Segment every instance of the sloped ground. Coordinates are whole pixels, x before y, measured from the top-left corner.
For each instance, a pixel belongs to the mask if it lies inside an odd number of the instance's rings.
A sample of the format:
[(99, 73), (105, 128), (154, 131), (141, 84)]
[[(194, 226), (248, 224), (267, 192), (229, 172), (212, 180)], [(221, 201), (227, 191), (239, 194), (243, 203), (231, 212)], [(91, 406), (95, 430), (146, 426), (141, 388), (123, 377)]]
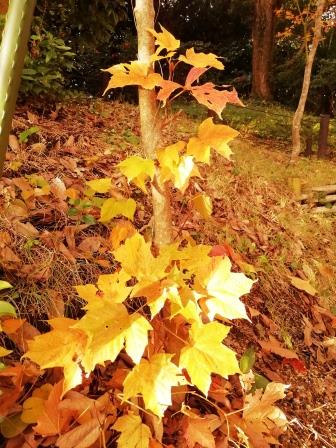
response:
[[(241, 355), (248, 346), (253, 346), (258, 355), (254, 370), (266, 378), (291, 385), (283, 407), (292, 423), (283, 441), (285, 447), (336, 447), (335, 405), (336, 385), (336, 280), (336, 218), (315, 216), (297, 204), (289, 186), (292, 178), (300, 178), (305, 185), (336, 183), (336, 166), (330, 162), (302, 161), (295, 167), (288, 167), (286, 148), (275, 148), (273, 143), (239, 139), (233, 145), (235, 163), (230, 163), (219, 157), (214, 160), (210, 171), (205, 167), (201, 170), (208, 180), (198, 180), (186, 193), (187, 197), (202, 188), (214, 198), (214, 219), (204, 223), (176, 191), (172, 197), (176, 233), (188, 232), (198, 242), (220, 246), (228, 254), (237, 270), (242, 270), (257, 280), (251, 294), (245, 298), (253, 323), (234, 323), (229, 343)], [(15, 286), (8, 297), (22, 315), (44, 329), (45, 319), (65, 313), (74, 317), (81, 312), (73, 286), (95, 281), (100, 274), (113, 270), (113, 259), (110, 254), (110, 229), (96, 221), (99, 215), (97, 206), (85, 193), (85, 181), (101, 177), (112, 177), (115, 185), (113, 193), (116, 197), (130, 195), (144, 205), (136, 211), (135, 225), (150, 238), (150, 206), (146, 197), (130, 187), (114, 166), (130, 153), (139, 152), (139, 128), (136, 107), (129, 105), (96, 102), (90, 105), (69, 105), (50, 111), (23, 108), (17, 112), (4, 176), (0, 183), (0, 277), (5, 278)], [(187, 138), (198, 124), (181, 113), (166, 122), (164, 137), (165, 143), (172, 143), (178, 138)], [(300, 278), (310, 294), (291, 285), (293, 277)], [(32, 127), (40, 128), (23, 142), (22, 132)]]

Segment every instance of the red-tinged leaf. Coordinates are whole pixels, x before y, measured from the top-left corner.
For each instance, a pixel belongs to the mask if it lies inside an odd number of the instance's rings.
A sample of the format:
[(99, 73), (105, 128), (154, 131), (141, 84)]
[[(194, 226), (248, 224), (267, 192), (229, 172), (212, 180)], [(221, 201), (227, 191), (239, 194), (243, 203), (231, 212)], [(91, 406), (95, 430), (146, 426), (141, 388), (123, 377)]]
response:
[(285, 358), (282, 362), (283, 365), (289, 365), (298, 373), (306, 373), (307, 371), (307, 369), (305, 363), (301, 360), (297, 359), (293, 359)]
[(213, 246), (209, 254), (210, 257), (223, 256), (229, 256), (231, 259), (233, 254), (235, 254), (231, 246), (225, 243), (222, 244)]
[(158, 100), (163, 102), (163, 105), (165, 105), (168, 99), (172, 93), (178, 89), (183, 89), (183, 86), (175, 82), (171, 81), (163, 80), (160, 85), (161, 88), (158, 93), (157, 98)]
[(209, 68), (201, 68), (193, 67), (189, 72), (186, 79), (185, 84), (185, 89), (189, 90), (190, 88), (191, 90), (191, 85), (203, 75), (208, 69)]
[(215, 111), (220, 119), (223, 110), (227, 103), (237, 104), (243, 106), (242, 102), (239, 99), (236, 90), (229, 91), (227, 90), (218, 90), (213, 83), (207, 83), (203, 85), (191, 87), (190, 92), (199, 103), (206, 106), (209, 109)]
[(24, 324), (25, 320), (26, 319), (6, 319), (6, 320), (2, 322), (2, 331), (9, 335), (14, 333)]

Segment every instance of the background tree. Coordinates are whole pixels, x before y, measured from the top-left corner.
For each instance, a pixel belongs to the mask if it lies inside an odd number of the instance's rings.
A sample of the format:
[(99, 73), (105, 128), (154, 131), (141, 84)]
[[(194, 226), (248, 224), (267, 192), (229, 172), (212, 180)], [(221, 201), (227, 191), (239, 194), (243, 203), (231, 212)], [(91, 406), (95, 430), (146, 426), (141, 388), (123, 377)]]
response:
[(275, 22), (275, 7), (277, 3), (277, 0), (256, 0), (255, 4), (253, 25), (252, 34), (253, 45), (252, 68), (252, 95), (265, 100), (269, 100), (272, 98), (271, 81), (271, 77), (273, 53)]
[[(301, 94), (299, 102), (293, 118), (292, 131), (292, 147), (291, 162), (295, 162), (297, 159), (301, 151), (301, 124), (304, 112), (310, 85), (312, 70), (317, 48), (321, 39), (322, 33), (322, 26), (323, 20), (322, 16), (326, 5), (326, 0), (318, 0), (316, 6), (312, 40), (311, 45), (306, 44), (306, 62), (304, 75)], [(308, 3), (310, 7), (312, 2)], [(306, 39), (308, 39), (307, 35)]]

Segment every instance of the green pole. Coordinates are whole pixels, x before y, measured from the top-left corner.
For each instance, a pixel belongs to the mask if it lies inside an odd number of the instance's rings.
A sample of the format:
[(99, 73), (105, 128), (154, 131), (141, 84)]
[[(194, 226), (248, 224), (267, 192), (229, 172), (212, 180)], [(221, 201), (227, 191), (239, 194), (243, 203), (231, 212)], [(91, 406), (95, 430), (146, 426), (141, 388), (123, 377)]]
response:
[(36, 0), (10, 0), (0, 49), (0, 176), (1, 176), (6, 155), (6, 150), (18, 93), (25, 56), (27, 51), (27, 47)]

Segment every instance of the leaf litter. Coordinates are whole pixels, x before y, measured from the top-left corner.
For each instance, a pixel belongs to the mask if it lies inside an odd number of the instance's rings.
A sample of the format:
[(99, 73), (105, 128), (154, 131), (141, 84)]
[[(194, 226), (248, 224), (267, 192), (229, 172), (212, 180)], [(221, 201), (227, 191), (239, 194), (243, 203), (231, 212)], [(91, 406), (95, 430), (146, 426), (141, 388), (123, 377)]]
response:
[[(135, 212), (134, 226), (145, 233), (150, 231), (150, 211), (146, 196), (133, 185), (127, 183), (116, 167), (126, 155), (142, 156), (140, 148), (121, 137), (125, 133), (139, 137), (138, 115), (133, 105), (97, 103), (92, 106), (64, 106), (49, 115), (23, 108), (16, 115), (5, 174), (0, 183), (0, 264), (4, 278), (15, 286), (5, 293), (21, 317), (38, 324), (39, 330), (44, 332), (45, 320), (66, 314), (75, 317), (81, 313), (74, 285), (95, 283), (100, 275), (107, 274), (117, 268), (110, 254), (111, 242), (115, 248), (133, 231), (129, 224), (109, 230), (99, 222), (99, 211), (107, 193), (116, 200), (126, 200), (132, 197), (141, 197), (143, 206)], [(215, 171), (208, 183), (198, 178), (186, 192), (191, 201), (199, 191), (198, 185), (214, 199), (214, 218), (203, 221), (176, 190), (173, 199), (175, 232), (209, 245), (231, 258), (232, 264), (257, 280), (252, 293), (244, 301), (248, 306), (253, 326), (246, 321), (234, 321), (231, 333), (227, 339), (229, 346), (240, 355), (249, 343), (253, 345), (257, 355), (253, 371), (267, 381), (252, 396), (246, 408), (243, 423), (234, 412), (242, 407), (242, 388), (232, 379), (216, 393), (214, 387), (215, 375), (209, 393), (231, 414), (238, 433), (249, 434), (255, 446), (272, 443), (268, 420), (283, 418), (279, 410), (276, 417), (270, 406), (262, 417), (262, 402), (267, 402), (268, 380), (292, 385), (282, 406), (292, 424), (282, 440), (283, 446), (329, 446), (335, 443), (332, 417), (336, 388), (334, 372), (336, 318), (332, 311), (321, 305), (314, 293), (321, 287), (321, 282), (312, 286), (307, 274), (294, 264), (305, 252), (306, 246), (294, 238), (293, 228), (284, 226), (277, 187), (261, 179), (251, 183), (245, 173), (235, 174), (233, 164), (219, 160), (220, 173)], [(101, 431), (97, 421), (105, 421), (106, 427), (122, 432), (130, 426), (116, 418), (108, 403), (102, 404), (96, 418), (81, 419), (81, 410), (56, 407), (61, 400), (55, 370), (53, 381), (55, 385), (49, 396), (50, 412), (44, 428), (43, 417), (39, 418), (37, 433), (41, 434), (39, 441), (28, 441), (29, 435), (18, 435), (18, 443), (34, 446), (49, 436), (51, 445), (55, 433), (62, 434), (74, 417), (79, 425), (61, 435), (57, 446), (76, 447), (84, 436), (92, 446), (97, 446)], [(217, 415), (212, 417), (213, 405), (196, 396), (184, 394), (190, 408), (188, 419), (181, 415), (165, 435), (165, 444), (195, 446), (196, 441), (193, 427), (204, 427), (207, 441), (204, 446), (230, 446), (225, 424), (219, 423)], [(9, 391), (13, 405), (23, 392), (22, 387), (38, 375), (29, 361), (20, 366), (8, 367), (0, 376), (11, 380)], [(168, 144), (172, 137), (188, 135), (187, 127), (194, 124), (182, 114), (163, 133)], [(120, 358), (110, 382), (116, 390), (127, 374), (128, 360)], [(335, 267), (334, 259), (328, 264), (320, 253), (320, 260), (312, 260), (320, 273), (317, 278), (329, 278)], [(263, 425), (263, 418), (268, 419), (267, 432), (260, 440), (253, 440), (253, 418)], [(105, 387), (109, 366), (95, 379), (97, 391)], [(278, 233), (284, 237), (285, 266), (273, 261), (280, 259)], [(20, 142), (18, 136), (30, 127), (31, 117), (38, 130)], [(141, 437), (151, 437), (152, 424), (141, 429)], [(293, 213), (298, 211), (288, 192), (288, 207)], [(182, 427), (186, 438), (178, 443), (176, 433)], [(73, 397), (75, 408), (87, 396)], [(91, 406), (87, 403), (83, 409), (84, 415)], [(137, 415), (128, 414), (129, 419), (136, 420)], [(284, 398), (281, 390), (275, 398)], [(313, 259), (308, 248), (307, 260)], [(330, 283), (328, 293), (334, 289)], [(123, 372), (122, 381), (117, 377)], [(100, 178), (108, 179), (102, 184)], [(287, 245), (293, 239), (295, 244)]]

